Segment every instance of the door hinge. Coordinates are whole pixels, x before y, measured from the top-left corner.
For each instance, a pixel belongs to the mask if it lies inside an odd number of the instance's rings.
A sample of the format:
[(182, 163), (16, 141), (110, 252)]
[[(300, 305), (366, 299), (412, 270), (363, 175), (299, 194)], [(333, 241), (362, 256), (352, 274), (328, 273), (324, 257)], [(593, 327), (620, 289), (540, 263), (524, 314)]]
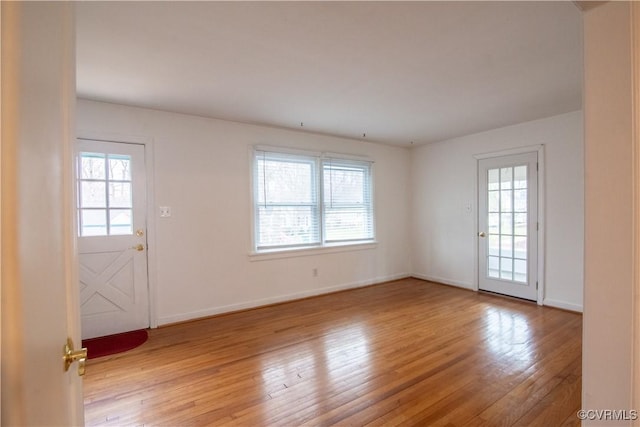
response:
[(536, 231), (539, 231), (539, 222), (537, 222), (536, 225)]
[(536, 171), (539, 171), (539, 164), (537, 161), (536, 166)]
[(538, 290), (538, 281), (536, 281), (536, 290)]

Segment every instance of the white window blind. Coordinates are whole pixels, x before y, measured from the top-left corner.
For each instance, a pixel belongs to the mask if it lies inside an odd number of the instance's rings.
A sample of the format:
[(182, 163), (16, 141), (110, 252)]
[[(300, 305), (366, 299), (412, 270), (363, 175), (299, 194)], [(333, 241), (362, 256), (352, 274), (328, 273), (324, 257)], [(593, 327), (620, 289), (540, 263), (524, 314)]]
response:
[(371, 195), (371, 188), (370, 163), (336, 159), (325, 159), (323, 164), (324, 202), (324, 221), (325, 241), (329, 243), (373, 239), (373, 213)]
[(255, 230), (255, 250), (260, 251), (303, 247), (344, 244), (361, 241), (372, 241), (374, 237), (374, 216), (372, 198), (372, 175), (370, 162), (336, 158), (326, 158), (313, 154), (295, 154), (259, 149), (255, 149), (253, 167)]
[(318, 163), (316, 158), (304, 156), (262, 151), (255, 151), (255, 188), (256, 238), (258, 250), (280, 247), (314, 246), (320, 244), (321, 238), (319, 219), (318, 181), (317, 176)]

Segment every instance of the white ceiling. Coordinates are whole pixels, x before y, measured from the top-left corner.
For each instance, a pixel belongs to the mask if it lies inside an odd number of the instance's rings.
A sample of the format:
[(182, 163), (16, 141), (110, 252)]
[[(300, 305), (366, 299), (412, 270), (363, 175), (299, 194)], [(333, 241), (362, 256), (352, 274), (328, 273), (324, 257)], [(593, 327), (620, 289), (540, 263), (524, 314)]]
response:
[(582, 44), (580, 10), (571, 2), (517, 2), (81, 2), (77, 4), (77, 88), (79, 97), (258, 124), (299, 129), (304, 122), (303, 130), (360, 139), (398, 145), (422, 144), (581, 109)]

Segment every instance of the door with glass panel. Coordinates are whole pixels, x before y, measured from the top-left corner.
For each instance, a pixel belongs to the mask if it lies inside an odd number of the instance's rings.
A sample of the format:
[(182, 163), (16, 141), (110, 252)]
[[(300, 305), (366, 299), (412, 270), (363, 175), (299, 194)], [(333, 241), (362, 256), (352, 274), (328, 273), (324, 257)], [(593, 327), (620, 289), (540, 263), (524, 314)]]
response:
[(531, 300), (537, 300), (537, 192), (537, 152), (479, 160), (479, 199), (478, 219), (479, 289)]
[(82, 339), (114, 334), (149, 327), (149, 307), (147, 271), (146, 208), (146, 176), (143, 145), (79, 139), (77, 145), (76, 165), (77, 179), (77, 209), (80, 292)]

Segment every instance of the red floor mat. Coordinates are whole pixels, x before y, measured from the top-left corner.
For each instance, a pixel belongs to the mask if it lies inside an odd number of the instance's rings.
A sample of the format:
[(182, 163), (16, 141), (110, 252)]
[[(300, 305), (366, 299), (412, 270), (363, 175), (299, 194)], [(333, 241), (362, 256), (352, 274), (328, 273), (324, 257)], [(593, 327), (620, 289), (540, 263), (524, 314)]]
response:
[(87, 348), (88, 358), (91, 359), (123, 352), (133, 349), (144, 343), (148, 337), (147, 331), (143, 329), (118, 334), (84, 340), (82, 342), (82, 347)]

